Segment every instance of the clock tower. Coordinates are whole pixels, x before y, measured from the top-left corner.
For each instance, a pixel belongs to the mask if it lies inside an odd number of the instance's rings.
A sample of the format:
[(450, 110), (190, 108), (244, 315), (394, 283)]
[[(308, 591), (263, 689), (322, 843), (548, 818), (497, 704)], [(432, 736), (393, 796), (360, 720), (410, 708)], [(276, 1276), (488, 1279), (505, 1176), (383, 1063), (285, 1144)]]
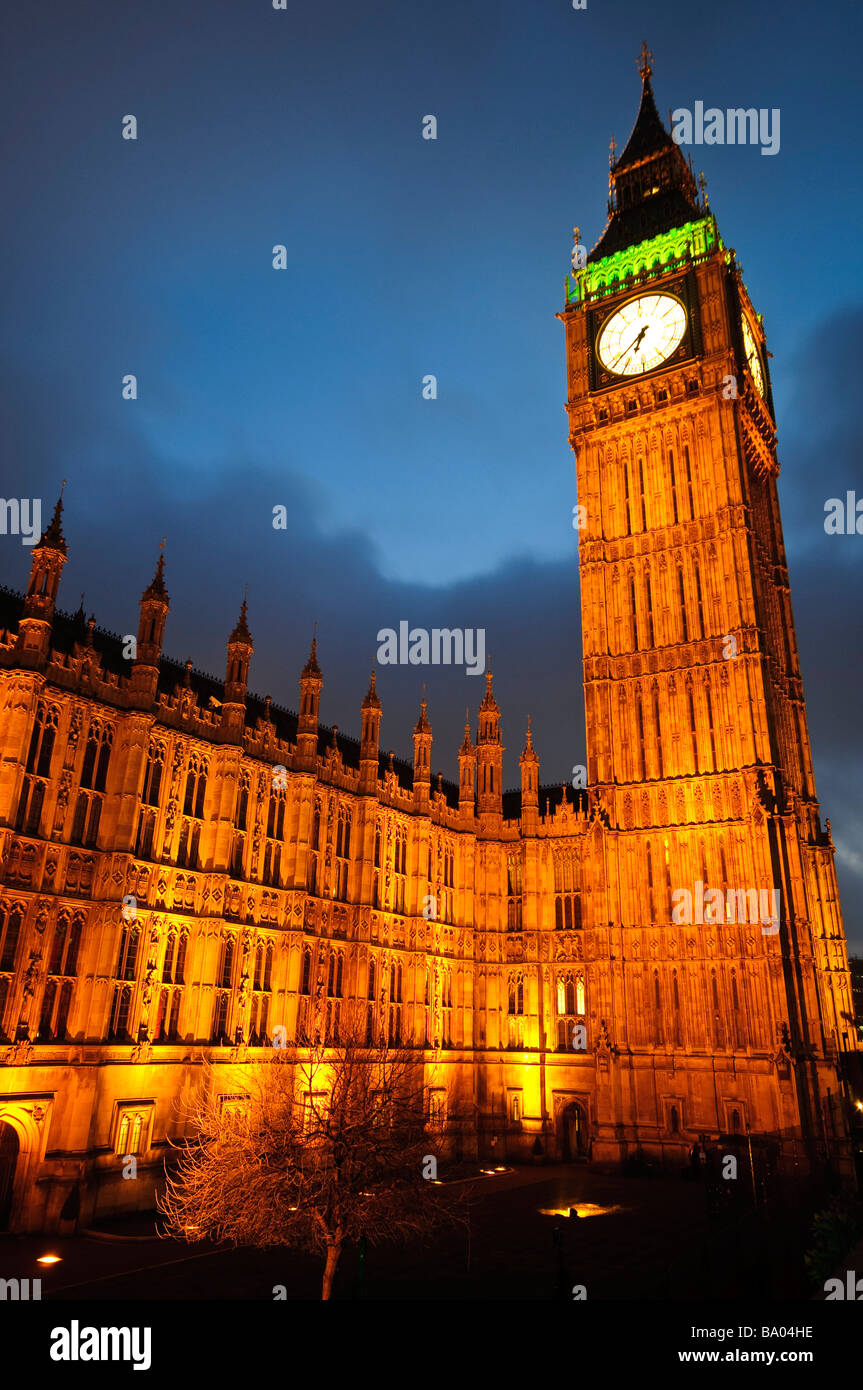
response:
[(629, 140), (610, 168), (609, 219), (598, 243), (566, 281), (565, 324), (570, 442), (575, 453), (580, 514), (579, 553), (589, 790), (607, 825), (603, 860), (590, 868), (595, 929), (607, 930), (602, 1007), (622, 1071), (614, 1111), (637, 1126), (649, 1071), (656, 1096), (674, 1095), (674, 1123), (690, 1131), (718, 1111), (719, 1129), (774, 1133), (813, 1146), (829, 1126), (842, 1128), (838, 1054), (856, 1046), (848, 967), (828, 821), (823, 828), (817, 802), (778, 501), (776, 432), (763, 325), (689, 164), (658, 116), (645, 48), (640, 109)]

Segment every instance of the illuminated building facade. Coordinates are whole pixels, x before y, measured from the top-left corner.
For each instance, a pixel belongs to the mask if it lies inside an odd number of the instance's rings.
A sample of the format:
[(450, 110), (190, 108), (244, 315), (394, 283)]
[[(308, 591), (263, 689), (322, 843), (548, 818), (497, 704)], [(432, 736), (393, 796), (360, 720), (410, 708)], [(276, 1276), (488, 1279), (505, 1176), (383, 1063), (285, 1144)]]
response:
[[(426, 1065), (430, 1112), (445, 1119), (464, 1154), (619, 1161), (636, 1152), (682, 1161), (695, 1136), (749, 1131), (776, 1137), (790, 1162), (841, 1136), (839, 1053), (857, 1043), (830, 833), (818, 813), (777, 499), (775, 431), (762, 323), (685, 160), (657, 116), (645, 58), (641, 108), (627, 147), (612, 167), (610, 220), (598, 244), (567, 280), (565, 309), (570, 438), (577, 457), (582, 619), (588, 762), (585, 790), (543, 788), (530, 731), (520, 761), (521, 791), (503, 793), (501, 716), (488, 674), (475, 743), (469, 727), (458, 754), (459, 784), (431, 783), (432, 730), (423, 701), (410, 763), (380, 755), (381, 704), (372, 675), (357, 742), (319, 724), (322, 674), (315, 645), (301, 676), (297, 715), (247, 693), (253, 645), (244, 608), (228, 640), (224, 683), (162, 656), (169, 602), (162, 559), (142, 599), (135, 643), (55, 609), (66, 554), (61, 502), (34, 552), (27, 597), (2, 596), (0, 662), (0, 1226), (34, 1229), (150, 1202), (170, 1138), (183, 1131), (177, 1104), (199, 1084), (205, 1057), (225, 1095), (241, 1084), (242, 1069), (276, 1044), (299, 1049), (310, 1035), (336, 1040), (359, 1021), (368, 1037), (415, 1049)], [(138, 1159), (138, 1181), (122, 1178), (125, 1154)]]

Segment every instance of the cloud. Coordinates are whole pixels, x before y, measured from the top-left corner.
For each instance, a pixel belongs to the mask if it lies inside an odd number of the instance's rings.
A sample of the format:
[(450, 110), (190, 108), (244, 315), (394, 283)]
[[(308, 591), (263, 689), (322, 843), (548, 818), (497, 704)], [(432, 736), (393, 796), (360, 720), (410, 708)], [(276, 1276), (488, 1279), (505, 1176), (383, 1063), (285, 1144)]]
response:
[[(321, 718), (355, 734), (381, 627), (483, 627), (503, 723), (506, 785), (516, 785), (527, 716), (531, 712), (543, 783), (569, 781), (573, 766), (585, 762), (578, 571), (575, 549), (570, 560), (546, 562), (516, 556), (490, 573), (437, 589), (383, 578), (380, 557), (362, 528), (333, 530), (324, 517), (326, 492), (270, 450), (214, 457), (211, 470), (196, 469), (196, 488), (185, 486), (182, 461), (153, 455), (144, 436), (123, 435), (122, 456), (111, 450), (117, 432), (109, 415), (88, 418), (71, 389), (58, 388), (49, 411), (40, 382), (10, 366), (0, 385), (0, 419), (12, 444), (3, 494), (40, 496), (51, 505), (61, 473), (68, 476), (65, 530), (70, 555), (61, 588), (61, 607), (75, 609), (82, 589), (100, 624), (122, 633), (136, 630), (139, 595), (152, 576), (161, 536), (167, 534), (166, 567), (171, 603), (165, 652), (222, 677), (226, 642), (248, 582), (249, 620), (255, 642), (250, 687), (295, 708), (298, 677), (316, 620), (324, 682)], [(849, 371), (863, 323), (859, 312), (820, 326), (792, 375), (789, 416), (783, 424), (781, 496), (800, 650), (821, 803), (833, 822), (848, 936), (860, 948), (863, 865), (858, 851), (862, 766), (859, 716), (863, 642), (859, 599), (863, 537), (827, 537), (823, 530), (823, 500), (863, 481), (858, 472), (862, 433)], [(454, 668), (406, 666), (380, 669), (377, 682), (383, 704), (382, 745), (408, 757), (424, 681), (434, 733), (432, 768), (454, 778), (467, 705), (473, 725), (485, 682)], [(0, 579), (21, 588), (30, 558), (12, 537), (0, 541)], [(435, 541), (414, 518), (405, 518), (418, 559)], [(273, 530), (271, 509), (287, 506), (287, 530)], [(465, 546), (475, 522), (465, 511)]]

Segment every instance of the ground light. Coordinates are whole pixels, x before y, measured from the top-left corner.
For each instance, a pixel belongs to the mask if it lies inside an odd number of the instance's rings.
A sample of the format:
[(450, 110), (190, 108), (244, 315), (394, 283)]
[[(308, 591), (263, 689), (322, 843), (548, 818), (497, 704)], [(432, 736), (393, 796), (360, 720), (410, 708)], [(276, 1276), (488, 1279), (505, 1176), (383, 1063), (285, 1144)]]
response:
[(47, 1254), (37, 1258), (37, 1263), (44, 1265), (52, 1265), (62, 1261), (62, 1257), (51, 1254)]
[(571, 1211), (575, 1210), (579, 1217), (589, 1217), (622, 1212), (627, 1209), (619, 1205), (614, 1205), (606, 1207), (591, 1203), (579, 1202), (573, 1202), (559, 1208), (545, 1209), (539, 1209), (540, 1214), (558, 1217), (569, 1217)]

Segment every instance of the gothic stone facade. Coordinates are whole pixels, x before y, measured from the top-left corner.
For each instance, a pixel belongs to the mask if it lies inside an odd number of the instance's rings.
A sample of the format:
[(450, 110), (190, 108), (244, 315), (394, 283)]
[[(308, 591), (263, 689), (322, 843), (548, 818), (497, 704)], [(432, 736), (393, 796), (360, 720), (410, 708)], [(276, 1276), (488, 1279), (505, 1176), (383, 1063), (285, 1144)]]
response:
[[(318, 725), (322, 676), (313, 644), (295, 715), (247, 693), (252, 644), (244, 609), (230, 638), (223, 684), (169, 661), (161, 652), (169, 604), (162, 562), (142, 598), (136, 648), (55, 607), (66, 550), (60, 507), (36, 548), (24, 603), (7, 593), (0, 660), (0, 1222), (18, 1230), (55, 1227), (77, 1191), (83, 1221), (118, 1208), (150, 1205), (169, 1139), (183, 1132), (182, 1102), (208, 1073), (225, 1096), (241, 1090), (243, 1071), (278, 1041), (299, 1054), (310, 1033), (336, 1040), (348, 1027), (417, 1050), (436, 1111), (462, 1153), (528, 1159), (539, 1139), (545, 1156), (620, 1161), (633, 1152), (682, 1160), (695, 1136), (749, 1131), (774, 1137), (792, 1162), (840, 1130), (838, 1052), (857, 1043), (829, 826), (822, 828), (815, 792), (778, 507), (775, 436), (761, 324), (679, 151), (658, 121), (646, 67), (641, 109), (628, 146), (612, 170), (611, 220), (596, 248), (567, 281), (565, 309), (570, 430), (577, 463), (588, 770), (586, 790), (542, 788), (530, 733), (521, 760), (521, 793), (502, 793), (501, 721), (489, 674), (475, 743), (466, 729), (456, 785), (430, 781), (432, 730), (422, 705), (411, 764), (379, 754), (381, 707), (372, 677), (357, 742)], [(615, 373), (597, 347), (616, 309), (650, 290), (684, 306), (684, 337), (654, 369)], [(757, 891), (778, 892), (776, 926), (743, 909)], [(722, 891), (721, 908), (698, 910), (698, 886)], [(681, 888), (694, 895), (689, 920), (676, 920)], [(121, 1177), (126, 1154), (137, 1155), (138, 1181)]]

